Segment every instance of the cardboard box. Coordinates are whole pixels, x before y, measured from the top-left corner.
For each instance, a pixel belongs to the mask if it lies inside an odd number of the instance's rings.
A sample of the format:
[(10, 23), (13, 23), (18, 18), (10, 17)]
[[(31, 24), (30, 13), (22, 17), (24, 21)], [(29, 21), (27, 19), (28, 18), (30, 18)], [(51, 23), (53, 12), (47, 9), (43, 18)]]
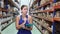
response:
[(60, 17), (60, 11), (57, 11), (55, 17)]

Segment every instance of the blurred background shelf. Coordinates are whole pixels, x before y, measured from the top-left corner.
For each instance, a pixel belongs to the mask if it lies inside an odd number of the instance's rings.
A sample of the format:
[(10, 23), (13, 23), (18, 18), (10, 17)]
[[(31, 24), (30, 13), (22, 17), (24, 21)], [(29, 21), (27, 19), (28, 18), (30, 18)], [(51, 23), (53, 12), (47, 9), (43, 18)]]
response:
[(60, 21), (60, 17), (55, 17), (54, 20), (56, 21)]
[[(43, 29), (43, 31), (48, 31), (48, 33), (46, 33), (46, 34), (52, 34), (52, 33), (55, 33), (56, 34), (56, 32), (53, 32), (54, 31), (53, 28), (54, 28), (54, 26), (56, 27), (56, 31), (58, 30), (59, 31), (60, 29), (58, 29), (59, 26), (58, 26), (58, 23), (60, 23), (60, 0), (39, 0), (38, 1), (36, 0), (32, 3), (32, 6), (30, 7), (30, 15), (33, 17), (33, 19), (36, 22), (36, 25), (38, 29), (40, 28), (38, 27), (39, 26), (39, 23), (42, 29)], [(46, 25), (50, 27), (46, 27)], [(57, 23), (56, 25), (53, 24)], [(44, 32), (43, 34), (45, 34)], [(43, 24), (42, 23), (43, 23)], [(42, 25), (42, 26), (41, 25)], [(43, 28), (42, 27), (43, 27)]]
[[(55, 33), (55, 34), (59, 34), (60, 33), (60, 0), (33, 0), (33, 2), (29, 4), (29, 15), (31, 15), (33, 17), (33, 22), (34, 22), (34, 24), (38, 30), (39, 30), (42, 34), (52, 34)], [(19, 13), (18, 11), (19, 11), (20, 8), (20, 1), (17, 0), (0, 0), (0, 22), (1, 24), (0, 24), (1, 26), (0, 27), (1, 27), (1, 31), (2, 31), (15, 21), (15, 18)], [(56, 28), (54, 29), (54, 27)], [(32, 0), (31, 1), (32, 1)], [(55, 32), (54, 32), (55, 31)]]
[[(40, 25), (47, 29), (48, 31), (52, 32), (52, 29), (50, 27), (44, 26), (44, 25), (39, 23), (39, 21), (35, 19), (33, 20), (37, 22), (36, 23), (40, 24)], [(38, 27), (38, 26), (37, 25), (37, 27)], [(49, 30), (49, 28), (50, 28), (50, 29)], [(42, 31), (42, 30), (41, 29), (41, 31)]]
[(49, 12), (50, 13), (54, 11), (55, 10), (49, 9), (47, 10), (43, 10), (37, 11), (39, 10), (31, 12), (32, 13), (44, 13)]
[(1, 27), (1, 31), (2, 31), (15, 21), (15, 17), (17, 16), (14, 15), (17, 15), (20, 8), (19, 9), (19, 5), (18, 0), (17, 1), (15, 0), (16, 1), (10, 0), (0, 0), (0, 21), (1, 25), (0, 23)]

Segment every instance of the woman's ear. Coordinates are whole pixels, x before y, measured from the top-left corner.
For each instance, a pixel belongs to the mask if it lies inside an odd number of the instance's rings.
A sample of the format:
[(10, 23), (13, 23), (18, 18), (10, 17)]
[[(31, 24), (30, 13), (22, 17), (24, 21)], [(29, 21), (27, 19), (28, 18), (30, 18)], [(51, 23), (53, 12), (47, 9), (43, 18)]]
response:
[(21, 13), (22, 13), (22, 12), (21, 11)]
[(21, 12), (22, 14), (22, 9)]

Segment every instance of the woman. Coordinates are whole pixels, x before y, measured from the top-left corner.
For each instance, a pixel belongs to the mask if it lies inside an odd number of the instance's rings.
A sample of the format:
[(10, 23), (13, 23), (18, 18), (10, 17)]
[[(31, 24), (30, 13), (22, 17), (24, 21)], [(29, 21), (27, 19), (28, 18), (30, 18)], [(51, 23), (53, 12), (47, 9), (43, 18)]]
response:
[(24, 25), (27, 24), (32, 24), (32, 17), (28, 15), (27, 16), (28, 7), (26, 5), (22, 5), (21, 8), (22, 14), (19, 18), (19, 16), (16, 17), (16, 28), (18, 31), (18, 33), (16, 34), (33, 34), (31, 33), (32, 27), (29, 27), (29, 28)]

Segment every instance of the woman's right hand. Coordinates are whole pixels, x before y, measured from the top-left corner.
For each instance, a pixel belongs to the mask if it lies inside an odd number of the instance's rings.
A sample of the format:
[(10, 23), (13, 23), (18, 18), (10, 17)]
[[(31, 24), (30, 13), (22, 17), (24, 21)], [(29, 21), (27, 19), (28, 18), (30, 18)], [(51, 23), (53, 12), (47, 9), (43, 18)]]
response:
[(27, 18), (24, 18), (24, 25), (26, 22)]
[(24, 22), (21, 24), (22, 28), (25, 28), (26, 18), (24, 18)]

